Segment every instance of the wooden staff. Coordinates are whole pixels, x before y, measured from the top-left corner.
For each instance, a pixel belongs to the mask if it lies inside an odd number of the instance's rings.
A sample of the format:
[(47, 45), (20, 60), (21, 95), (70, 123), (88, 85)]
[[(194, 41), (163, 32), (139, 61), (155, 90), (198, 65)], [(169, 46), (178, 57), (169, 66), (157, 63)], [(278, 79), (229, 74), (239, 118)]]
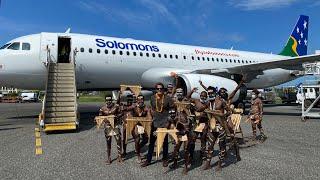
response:
[(151, 129), (152, 119), (150, 119), (146, 117), (130, 117), (126, 119), (127, 124), (126, 127), (126, 144), (128, 141), (128, 137), (130, 136), (131, 132), (134, 128), (137, 123), (140, 123), (147, 133), (149, 138), (150, 138)]
[(176, 133), (179, 131), (176, 129), (159, 128), (158, 127), (156, 132), (157, 134), (157, 144), (156, 155), (156, 159), (158, 159), (160, 155), (160, 151), (163, 145), (163, 144), (165, 137), (167, 134), (171, 136), (176, 142), (177, 144), (178, 142), (179, 141)]
[(128, 89), (128, 88), (133, 92), (135, 96), (138, 96), (140, 94), (142, 87), (138, 85), (120, 85), (120, 90), (122, 93)]
[(107, 116), (97, 116), (95, 117), (95, 121), (97, 124), (97, 129), (100, 129), (102, 125), (106, 122), (104, 121), (109, 121), (112, 127), (114, 128), (114, 121), (115, 117), (114, 115), (111, 115)]
[(177, 112), (181, 112), (184, 111), (188, 114), (186, 115), (191, 115), (190, 109), (191, 103), (189, 102), (184, 102), (186, 101), (180, 102), (176, 101), (175, 104), (177, 108)]

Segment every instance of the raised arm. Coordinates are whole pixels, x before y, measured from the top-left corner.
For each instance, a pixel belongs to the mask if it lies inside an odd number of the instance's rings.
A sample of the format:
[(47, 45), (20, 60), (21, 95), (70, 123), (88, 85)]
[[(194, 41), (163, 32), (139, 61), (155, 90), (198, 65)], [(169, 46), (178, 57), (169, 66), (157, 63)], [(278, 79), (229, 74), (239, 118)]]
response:
[(192, 94), (198, 90), (198, 88), (194, 87), (196, 88), (194, 88), (187, 94), (187, 98), (191, 100), (193, 99), (191, 98)]
[(199, 81), (200, 85), (204, 88), (205, 91), (208, 91), (208, 89), (203, 83), (200, 79)]
[(228, 101), (232, 100), (238, 90), (239, 90), (243, 83), (242, 79), (237, 86), (233, 91), (228, 98)]

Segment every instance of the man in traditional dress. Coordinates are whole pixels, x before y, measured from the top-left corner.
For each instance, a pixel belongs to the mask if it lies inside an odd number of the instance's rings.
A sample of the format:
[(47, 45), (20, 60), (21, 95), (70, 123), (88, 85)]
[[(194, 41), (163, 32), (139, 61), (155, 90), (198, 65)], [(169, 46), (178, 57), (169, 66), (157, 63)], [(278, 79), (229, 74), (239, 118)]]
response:
[(253, 135), (252, 139), (255, 140), (256, 140), (256, 126), (258, 127), (262, 140), (263, 140), (266, 138), (262, 126), (261, 122), (262, 122), (263, 109), (263, 105), (262, 101), (259, 96), (260, 92), (256, 89), (255, 88), (252, 92), (252, 96), (250, 113), (248, 118), (249, 120), (250, 118), (252, 127)]
[(114, 137), (117, 143), (118, 159), (119, 162), (122, 162), (121, 149), (121, 135), (120, 128), (121, 124), (119, 116), (120, 112), (119, 109), (119, 105), (112, 102), (112, 96), (108, 95), (107, 95), (105, 99), (106, 99), (106, 105), (101, 108), (99, 112), (99, 115), (102, 116), (108, 116), (113, 115), (115, 116), (114, 121), (114, 127), (112, 127), (111, 123), (109, 120), (105, 119), (104, 129), (106, 141), (107, 143), (107, 158), (106, 163), (107, 165), (111, 164), (111, 150), (112, 136)]
[[(135, 150), (138, 157), (138, 163), (141, 163), (141, 148), (145, 145), (146, 145), (148, 141), (148, 137), (147, 132), (146, 132), (141, 124), (142, 123), (137, 123), (131, 133), (133, 137), (135, 144)], [(134, 108), (132, 112), (132, 116), (135, 117), (145, 117), (151, 120), (152, 118), (150, 110), (145, 104), (144, 101), (144, 97), (143, 95), (139, 95), (138, 97), (137, 95), (137, 101), (134, 106)]]
[(174, 148), (173, 157), (173, 168), (176, 168), (178, 164), (178, 157), (180, 148), (183, 142), (184, 152), (184, 156), (185, 164), (183, 172), (183, 174), (187, 174), (190, 157), (189, 151), (190, 147), (190, 143), (189, 143), (192, 138), (192, 136), (191, 123), (189, 118), (190, 112), (190, 105), (188, 105), (189, 101), (184, 97), (183, 90), (179, 87), (176, 91), (176, 96), (177, 98), (175, 103), (176, 107), (176, 113), (175, 117), (176, 127), (179, 132), (177, 134), (178, 138), (178, 142), (176, 144)]
[[(122, 154), (123, 158), (127, 155), (126, 150), (127, 145), (126, 142), (126, 118), (130, 116), (132, 116), (133, 110), (134, 109), (133, 102), (134, 99), (132, 98), (134, 97), (133, 94), (128, 94), (126, 97), (126, 104), (121, 104), (120, 109), (121, 116), (122, 122), (122, 136), (123, 136), (122, 140), (123, 150)], [(120, 104), (121, 94), (121, 93), (120, 93), (118, 101)]]
[(194, 155), (195, 144), (197, 137), (200, 136), (201, 143), (201, 147), (200, 152), (202, 157), (206, 156), (205, 155), (206, 147), (206, 136), (208, 119), (206, 114), (204, 111), (209, 107), (209, 103), (207, 99), (207, 92), (203, 90), (200, 94), (200, 99), (195, 99), (191, 98), (192, 94), (197, 91), (197, 88), (193, 88), (191, 92), (188, 94), (187, 98), (188, 98), (190, 102), (194, 104), (194, 108), (196, 119), (196, 123), (193, 128), (193, 136), (190, 142), (190, 155), (192, 160)]

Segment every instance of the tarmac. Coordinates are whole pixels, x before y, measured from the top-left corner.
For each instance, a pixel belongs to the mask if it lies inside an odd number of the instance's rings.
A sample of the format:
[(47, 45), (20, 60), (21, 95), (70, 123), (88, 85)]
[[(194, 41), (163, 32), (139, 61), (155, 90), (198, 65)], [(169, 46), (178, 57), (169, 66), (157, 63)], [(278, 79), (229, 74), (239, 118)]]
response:
[[(282, 106), (269, 105), (264, 108), (263, 126), (268, 139), (262, 143), (254, 143), (249, 140), (251, 133), (251, 125), (243, 121), (241, 125), (244, 133), (246, 143), (241, 145), (240, 151), (242, 160), (237, 162), (231, 150), (221, 172), (216, 172), (214, 168), (218, 159), (216, 150), (212, 163), (213, 169), (205, 171), (201, 171), (201, 163), (198, 159), (192, 167), (187, 176), (182, 176), (183, 164), (182, 160), (178, 169), (163, 168), (161, 162), (156, 162), (154, 156), (152, 165), (142, 168), (137, 164), (132, 139), (128, 145), (128, 158), (120, 165), (116, 160), (110, 165), (105, 165), (106, 153), (106, 144), (103, 131), (96, 129), (93, 119), (101, 104), (89, 103), (80, 104), (81, 119), (80, 123), (81, 129), (77, 132), (63, 132), (47, 134), (41, 132), (41, 138), (43, 154), (35, 155), (35, 122), (41, 109), (41, 103), (13, 104), (2, 104), (0, 106), (0, 152), (1, 156), (0, 167), (0, 179), (131, 179), (203, 179), (319, 179), (320, 175), (320, 119), (311, 119), (305, 122), (300, 121), (301, 110), (299, 106)], [(113, 145), (112, 158), (116, 159), (116, 149)], [(200, 157), (198, 150), (195, 157)], [(173, 145), (169, 144), (171, 153)], [(197, 143), (197, 151), (201, 144)]]

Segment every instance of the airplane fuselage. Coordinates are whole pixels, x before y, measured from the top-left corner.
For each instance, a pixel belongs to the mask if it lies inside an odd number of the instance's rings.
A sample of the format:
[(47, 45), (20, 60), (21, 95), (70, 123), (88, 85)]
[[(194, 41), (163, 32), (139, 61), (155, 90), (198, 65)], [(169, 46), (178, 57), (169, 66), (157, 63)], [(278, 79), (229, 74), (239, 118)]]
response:
[[(144, 77), (147, 71), (151, 69), (157, 68), (179, 73), (186, 73), (201, 69), (215, 69), (217, 70), (232, 67), (271, 61), (283, 58), (283, 56), (277, 55), (222, 49), (174, 44), (129, 39), (68, 33), (42, 33), (16, 38), (8, 43), (21, 42), (20, 46), (24, 43), (29, 43), (31, 47), (30, 50), (22, 50), (2, 49), (0, 51), (0, 86), (15, 87), (25, 89), (44, 89), (45, 85), (47, 72), (45, 64), (48, 59), (48, 50), (50, 50), (50, 59), (54, 61), (58, 61), (58, 37), (67, 37), (71, 38), (71, 49), (70, 58), (75, 59), (76, 69), (77, 88), (81, 90), (118, 89), (120, 84), (139, 84), (146, 88), (152, 88), (150, 84), (146, 83)], [(282, 69), (272, 69), (264, 71), (264, 75), (258, 75), (257, 78), (251, 81), (246, 84), (248, 88), (263, 88), (277, 85), (292, 80), (294, 77), (290, 75), (290, 71)], [(73, 51), (77, 51), (74, 56)]]

